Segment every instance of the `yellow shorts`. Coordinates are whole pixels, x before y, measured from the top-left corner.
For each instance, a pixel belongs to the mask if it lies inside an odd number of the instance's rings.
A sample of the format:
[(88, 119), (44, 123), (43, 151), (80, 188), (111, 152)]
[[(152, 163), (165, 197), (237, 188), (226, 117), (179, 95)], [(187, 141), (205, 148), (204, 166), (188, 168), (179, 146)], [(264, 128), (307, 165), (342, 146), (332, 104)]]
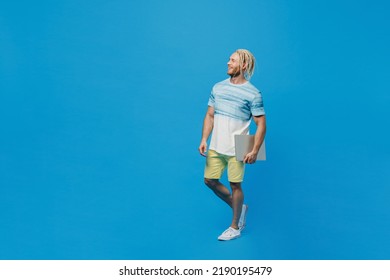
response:
[(228, 178), (229, 182), (237, 183), (242, 182), (244, 177), (245, 165), (243, 162), (237, 161), (235, 156), (229, 156), (221, 154), (213, 150), (209, 150), (207, 154), (206, 163), (204, 174), (204, 177), (208, 179), (220, 179), (227, 166), (228, 170)]

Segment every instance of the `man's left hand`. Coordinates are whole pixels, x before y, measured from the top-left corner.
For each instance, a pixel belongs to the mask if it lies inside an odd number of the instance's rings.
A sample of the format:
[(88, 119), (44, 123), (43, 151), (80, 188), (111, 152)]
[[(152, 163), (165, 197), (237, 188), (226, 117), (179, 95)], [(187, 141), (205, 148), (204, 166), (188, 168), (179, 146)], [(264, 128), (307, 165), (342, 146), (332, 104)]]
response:
[(244, 157), (243, 162), (245, 163), (252, 164), (256, 162), (257, 157), (257, 153), (252, 151), (252, 152), (249, 153)]

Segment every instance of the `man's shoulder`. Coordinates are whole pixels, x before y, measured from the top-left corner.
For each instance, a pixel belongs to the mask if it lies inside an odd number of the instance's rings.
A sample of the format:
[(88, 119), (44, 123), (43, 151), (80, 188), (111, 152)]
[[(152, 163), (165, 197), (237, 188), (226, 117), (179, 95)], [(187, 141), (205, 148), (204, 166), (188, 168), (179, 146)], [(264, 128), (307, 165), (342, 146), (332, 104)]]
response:
[(260, 92), (260, 90), (254, 85), (249, 81), (245, 84), (247, 88), (255, 92), (261, 93)]
[(220, 81), (216, 83), (215, 83), (214, 87), (222, 86), (229, 85), (229, 79), (225, 79), (221, 81)]

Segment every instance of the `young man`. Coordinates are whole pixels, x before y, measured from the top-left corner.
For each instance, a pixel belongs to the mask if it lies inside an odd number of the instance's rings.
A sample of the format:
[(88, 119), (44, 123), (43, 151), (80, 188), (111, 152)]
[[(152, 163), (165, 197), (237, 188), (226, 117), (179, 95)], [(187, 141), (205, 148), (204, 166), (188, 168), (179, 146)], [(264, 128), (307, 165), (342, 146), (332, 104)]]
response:
[[(251, 164), (255, 163), (260, 147), (264, 139), (266, 128), (266, 122), (261, 93), (249, 81), (254, 72), (255, 60), (254, 56), (247, 50), (239, 49), (232, 54), (227, 64), (229, 78), (216, 84), (213, 88), (208, 103), (208, 109), (204, 119), (201, 142), (199, 148), (200, 154), (206, 157), (206, 163), (204, 175), (204, 182), (215, 194), (232, 208), (233, 212), (232, 221), (230, 225), (218, 238), (218, 240), (230, 240), (241, 236), (241, 232), (245, 226), (245, 220), (248, 206), (243, 204), (244, 196), (241, 185), (244, 175), (245, 163)], [(234, 135), (241, 134), (248, 134), (252, 117), (257, 126), (253, 150), (245, 156), (243, 162), (237, 161), (235, 157)], [(232, 192), (219, 181), (226, 167), (228, 170), (228, 178)], [(212, 131), (212, 135), (209, 149), (207, 153), (207, 141)]]

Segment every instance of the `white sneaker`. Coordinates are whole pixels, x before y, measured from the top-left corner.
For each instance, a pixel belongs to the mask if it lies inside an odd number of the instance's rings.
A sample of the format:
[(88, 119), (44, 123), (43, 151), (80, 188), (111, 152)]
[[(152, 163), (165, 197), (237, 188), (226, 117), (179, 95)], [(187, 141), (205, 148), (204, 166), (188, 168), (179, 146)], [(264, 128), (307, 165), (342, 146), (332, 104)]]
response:
[(246, 224), (246, 216), (248, 208), (248, 205), (244, 204), (243, 203), (242, 210), (238, 224), (239, 230), (241, 231), (245, 228)]
[(234, 239), (240, 237), (241, 233), (240, 230), (230, 227), (222, 233), (218, 238), (218, 240), (225, 241)]

